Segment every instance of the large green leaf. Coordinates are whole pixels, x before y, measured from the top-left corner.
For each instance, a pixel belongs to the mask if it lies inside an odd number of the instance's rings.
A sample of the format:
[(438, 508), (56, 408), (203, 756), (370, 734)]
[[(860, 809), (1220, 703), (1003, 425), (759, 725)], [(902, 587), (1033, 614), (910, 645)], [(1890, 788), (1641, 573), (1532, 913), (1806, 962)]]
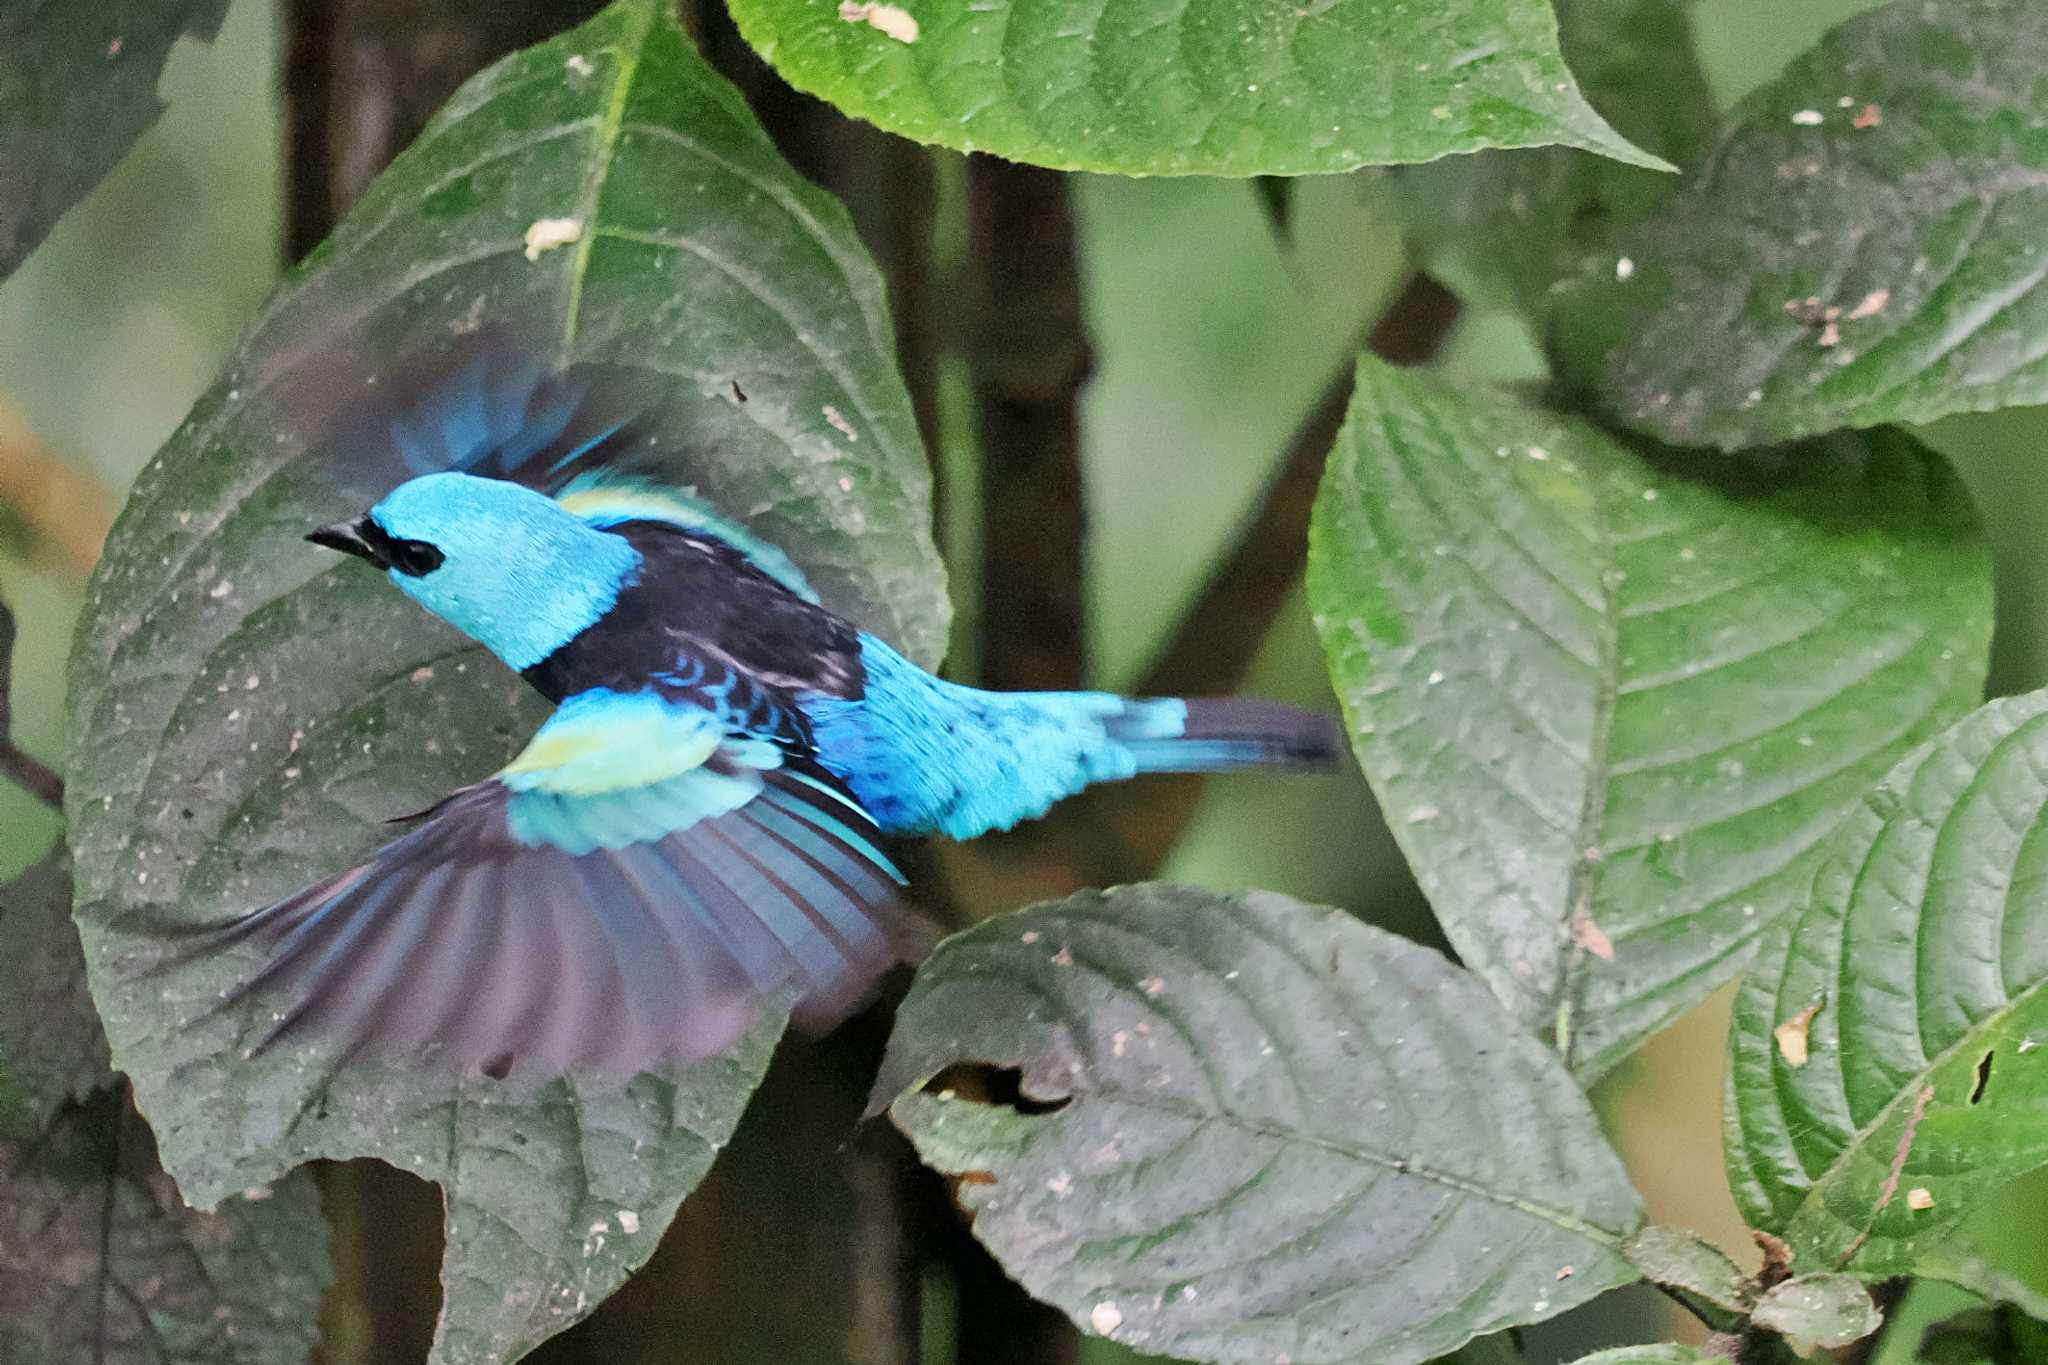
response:
[(2048, 269), (2040, 244), (2048, 229), (2048, 9), (2034, 0), (1902, 0), (1846, 23), (1737, 109), (1690, 188), (1640, 229), (1622, 235), (1583, 289), (1566, 294), (1551, 315), (1552, 343), (1562, 362), (1617, 417), (1665, 439), (1733, 448), (1825, 432), (2048, 400), (2048, 293), (2037, 289)]
[[(1149, 1352), (1211, 1361), (1404, 1364), (1448, 1352), (1474, 1336), (1547, 1317), (1635, 1277), (1619, 1247), (1641, 1223), (1641, 1206), (1578, 1088), (1553, 1056), (1515, 1028), (1472, 978), (1429, 951), (1332, 911), (1259, 891), (1236, 897), (1155, 884), (1084, 893), (988, 921), (945, 942), (920, 971), (902, 1008), (875, 1093), (932, 1166), (957, 1176), (977, 1234), (1015, 1278), (1088, 1330)], [(986, 1068), (1015, 1071), (1015, 1099), (989, 1103)]]
[(2048, 691), (1991, 703), (1898, 764), (1845, 825), (1801, 912), (1743, 985), (1733, 1031), (1727, 1160), (1740, 1207), (1752, 1224), (1786, 1237), (1801, 1269), (1845, 1268), (1870, 1277), (1911, 1271), (1957, 1221), (2013, 1178), (2048, 1162), (2048, 908), (2041, 894), (2048, 828)]
[[(1483, 152), (1385, 172), (1386, 196), (1414, 254), (1464, 292), (1536, 313), (1548, 305), (1548, 288), (1590, 244), (1647, 215), (1682, 186), (1680, 178), (1559, 147)], [(1715, 121), (1712, 99), (1694, 52), (1685, 0), (1556, 0), (1562, 49), (1593, 105), (1630, 141), (1681, 166), (1692, 161), (1710, 136)]]
[(70, 917), (71, 881), (63, 861), (52, 857), (0, 890), (0, 1194), (0, 1362), (23, 1365), (90, 1360), (105, 1365), (298, 1365), (312, 1352), (321, 1297), (330, 1277), (326, 1228), (313, 1182), (304, 1172), (250, 1192), (211, 1214), (187, 1209), (158, 1163), (150, 1134), (106, 1060), (107, 1047), (86, 991), (84, 963)]
[[(500, 64), (471, 81), (265, 311), (219, 382), (138, 482), (94, 580), (72, 668), (75, 739), (70, 800), (80, 879), (78, 914), (110, 1038), (188, 1196), (205, 1205), (313, 1156), (379, 1155), (448, 1189), (447, 1291), (438, 1360), (500, 1362), (576, 1320), (649, 1254), (675, 1207), (726, 1139), (767, 1058), (780, 1019), (769, 1019), (736, 1057), (599, 1094), (566, 1082), (534, 1099), (316, 1055), (234, 1060), (240, 1019), (207, 1011), (251, 959), (169, 959), (176, 926), (225, 919), (349, 864), (390, 834), (384, 824), (493, 769), (524, 739), (543, 708), (522, 682), (376, 580), (299, 543), (304, 529), (360, 509), (368, 494), (346, 492), (350, 470), (307, 457), (304, 402), (377, 393), (354, 366), (461, 347), (476, 327), (539, 317), (565, 357), (632, 364), (667, 381), (656, 458), (791, 550), (834, 603), (929, 660), (945, 635), (944, 585), (927, 529), (928, 480), (876, 275), (839, 207), (783, 164), (737, 95), (706, 68), (660, 0), (625, 0), (582, 27)], [(547, 218), (574, 221), (575, 240), (529, 252), (528, 227)]]
[(59, 217), (101, 180), (163, 112), (156, 85), (173, 45), (185, 35), (211, 42), (227, 9), (227, 0), (19, 0), (0, 9), (0, 279), (6, 278), (45, 237)]
[(1546, 0), (1444, 0), (1420, 8), (1382, 0), (1333, 0), (1308, 6), (1262, 0), (1107, 0), (910, 0), (904, 5), (804, 0), (734, 0), (730, 7), (744, 35), (789, 82), (889, 131), (927, 142), (1063, 169), (1134, 174), (1291, 174), (1343, 171), (1367, 164), (1422, 161), (1481, 148), (1565, 144), (1649, 167), (1663, 164), (1618, 136), (1581, 97), (1557, 48), (1556, 21)]
[(1362, 765), (1450, 939), (1522, 1025), (1559, 1041), (1581, 1076), (1593, 1076), (1745, 964), (1763, 931), (1802, 895), (1822, 840), (1905, 749), (1966, 709), (1982, 694), (1991, 616), (1989, 562), (1963, 489), (1941, 463), (1905, 436), (1887, 431), (1763, 453), (1704, 478), (1691, 463), (1619, 444), (1588, 424), (1366, 361), (1328, 469), (1312, 526), (1309, 593)]

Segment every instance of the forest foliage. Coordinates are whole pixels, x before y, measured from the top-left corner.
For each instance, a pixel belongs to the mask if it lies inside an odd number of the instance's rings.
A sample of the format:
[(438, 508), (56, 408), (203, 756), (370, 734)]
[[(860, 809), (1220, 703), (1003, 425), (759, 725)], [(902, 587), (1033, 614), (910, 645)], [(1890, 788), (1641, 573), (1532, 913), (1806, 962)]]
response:
[[(1314, 511), (1290, 539), (1356, 756), (1458, 962), (1328, 906), (1151, 882), (967, 911), (901, 998), (871, 1092), (1008, 1275), (1086, 1334), (1173, 1359), (1311, 1364), (1519, 1359), (1513, 1332), (1646, 1278), (1695, 1311), (1712, 1339), (1601, 1352), (1584, 1365), (1775, 1359), (1880, 1333), (1905, 1276), (1961, 1282), (1993, 1303), (1929, 1336), (1928, 1359), (2026, 1360), (2041, 1306), (1955, 1232), (2048, 1155), (2048, 692), (1984, 703), (1995, 585), (1980, 516), (1945, 459), (1902, 425), (2048, 399), (2048, 13), (2029, 0), (1893, 0), (1851, 20), (1718, 118), (1676, 0), (1359, 3), (730, 0), (737, 30), (788, 84), (899, 137), (1058, 170), (1255, 177), (1353, 173), (1402, 226), (1416, 268), (1528, 319), (1552, 377), (1509, 393), (1362, 354), (1322, 441)], [(660, 375), (669, 473), (790, 551), (832, 605), (931, 666), (945, 655), (951, 611), (926, 448), (885, 274), (839, 201), (800, 175), (665, 0), (623, 0), (470, 78), (254, 317), (225, 369), (134, 486), (96, 569), (68, 673), (67, 846), (0, 896), (0, 1359), (287, 1362), (306, 1358), (330, 1265), (306, 1161), (374, 1157), (440, 1184), (447, 1200), (436, 1363), (512, 1361), (586, 1317), (646, 1261), (739, 1122), (778, 1044), (781, 1011), (727, 1055), (602, 1090), (565, 1077), (532, 1096), (313, 1048), (245, 1056), (220, 1000), (253, 960), (184, 952), (180, 931), (275, 899), (368, 853), (389, 820), (505, 763), (545, 711), (520, 680), (381, 585), (303, 551), (303, 530), (357, 511), (402, 474), (387, 458), (311, 440), (322, 405), (383, 401), (357, 384), (390, 357), (447, 353), (505, 316), (546, 318), (553, 355)], [(0, 271), (11, 271), (153, 117), (155, 69), (178, 32), (211, 33), (222, 7), (73, 3), (0, 14)], [(1654, 1033), (1739, 976), (1725, 1112), (1727, 1179), (1766, 1256), (1751, 1274), (1687, 1231), (1652, 1225), (1585, 1092)], [(1284, 225), (1288, 182), (1266, 179), (1266, 203)]]

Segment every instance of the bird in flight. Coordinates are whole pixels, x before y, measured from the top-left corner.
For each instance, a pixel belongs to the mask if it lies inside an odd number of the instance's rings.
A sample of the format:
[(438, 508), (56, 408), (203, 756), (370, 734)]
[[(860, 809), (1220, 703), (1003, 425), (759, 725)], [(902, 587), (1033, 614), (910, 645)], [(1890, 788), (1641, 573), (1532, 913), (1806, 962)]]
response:
[(617, 1078), (721, 1053), (750, 1028), (763, 998), (792, 991), (797, 1025), (821, 1032), (859, 1006), (882, 974), (924, 942), (884, 836), (972, 837), (1034, 818), (1088, 785), (1146, 774), (1333, 762), (1338, 741), (1330, 718), (1278, 704), (1244, 700), (1129, 699), (1102, 692), (995, 693), (941, 680), (825, 605), (788, 556), (688, 492), (629, 469), (643, 421), (615, 419), (588, 377), (496, 365), (487, 353), (357, 441), (382, 442), (416, 471), (361, 514), (312, 531), (307, 540), (357, 558), (518, 672), (558, 708), (507, 768), (444, 798), (364, 863), (224, 925), (222, 939), (260, 945), (259, 963), (222, 1006), (257, 1000), (255, 1052), (295, 1039), (491, 1076)]

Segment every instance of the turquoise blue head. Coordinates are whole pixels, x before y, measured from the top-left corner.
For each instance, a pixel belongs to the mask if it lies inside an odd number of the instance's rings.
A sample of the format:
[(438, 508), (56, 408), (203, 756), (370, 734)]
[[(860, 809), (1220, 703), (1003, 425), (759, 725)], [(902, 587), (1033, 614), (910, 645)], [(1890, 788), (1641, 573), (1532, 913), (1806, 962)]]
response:
[(381, 568), (402, 591), (519, 670), (535, 665), (603, 617), (638, 570), (639, 557), (623, 538), (589, 524), (543, 494), (507, 481), (451, 472), (426, 475), (401, 484), (361, 517), (310, 532), (308, 540), (364, 559)]

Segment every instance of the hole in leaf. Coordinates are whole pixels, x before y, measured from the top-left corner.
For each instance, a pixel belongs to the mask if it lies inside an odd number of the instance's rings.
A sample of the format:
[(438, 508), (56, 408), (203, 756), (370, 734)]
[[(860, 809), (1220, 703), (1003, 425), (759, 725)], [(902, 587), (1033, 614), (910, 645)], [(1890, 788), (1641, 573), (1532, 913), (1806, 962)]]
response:
[(1023, 1115), (1038, 1116), (1058, 1112), (1071, 1102), (1070, 1095), (1049, 1099), (1027, 1095), (1022, 1088), (1023, 1072), (1018, 1067), (999, 1067), (984, 1063), (962, 1063), (946, 1068), (931, 1079), (925, 1087), (927, 1093), (940, 1094), (949, 1093), (957, 1099), (978, 1103), (1008, 1107)]
[(1995, 1051), (1987, 1051), (1978, 1062), (1975, 1072), (1975, 1081), (1968, 1100), (1971, 1105), (1977, 1105), (1984, 1096), (1991, 1074)]

